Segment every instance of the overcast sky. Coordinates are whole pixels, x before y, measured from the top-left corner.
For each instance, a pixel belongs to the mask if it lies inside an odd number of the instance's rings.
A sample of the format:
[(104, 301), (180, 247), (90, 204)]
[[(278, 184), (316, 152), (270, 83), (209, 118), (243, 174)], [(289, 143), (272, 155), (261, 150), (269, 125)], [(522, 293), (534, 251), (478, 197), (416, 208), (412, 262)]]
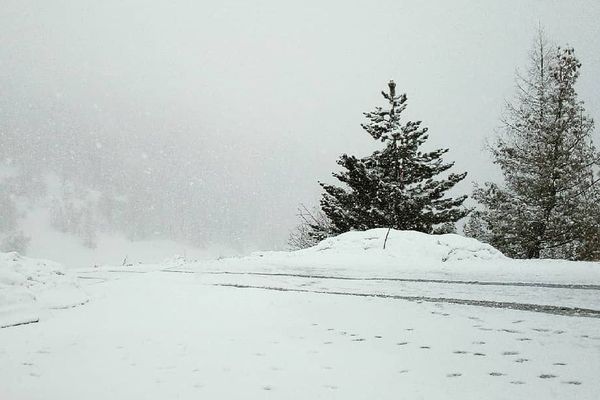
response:
[(485, 139), (494, 135), (505, 100), (512, 96), (515, 69), (527, 67), (527, 57), (539, 23), (553, 42), (572, 45), (583, 64), (579, 93), (592, 117), (600, 122), (600, 0), (563, 0), (309, 1), (265, 0), (261, 1), (41, 0), (0, 0), (0, 116), (19, 119), (19, 112), (40, 104), (61, 104), (62, 113), (52, 113), (57, 107), (41, 107), (40, 122), (54, 124), (56, 119), (94, 120), (99, 112), (104, 126), (97, 129), (109, 134), (128, 135), (143, 144), (157, 135), (190, 142), (207, 160), (208, 170), (196, 172), (213, 176), (214, 193), (207, 206), (222, 207), (222, 196), (236, 196), (239, 187), (253, 192), (234, 204), (241, 223), (257, 226), (249, 245), (263, 248), (281, 246), (294, 222), (297, 203), (316, 204), (320, 190), (317, 180), (329, 180), (337, 157), (345, 152), (362, 156), (374, 147), (371, 138), (360, 128), (362, 113), (382, 103), (380, 92), (390, 78), (395, 80), (400, 91), (408, 93), (409, 105), (405, 115), (430, 127), (430, 144), (452, 148), (446, 159), (456, 161), (456, 171), (468, 170), (469, 175), (458, 191), (471, 192), (471, 181), (481, 181), (497, 176), (483, 147)]

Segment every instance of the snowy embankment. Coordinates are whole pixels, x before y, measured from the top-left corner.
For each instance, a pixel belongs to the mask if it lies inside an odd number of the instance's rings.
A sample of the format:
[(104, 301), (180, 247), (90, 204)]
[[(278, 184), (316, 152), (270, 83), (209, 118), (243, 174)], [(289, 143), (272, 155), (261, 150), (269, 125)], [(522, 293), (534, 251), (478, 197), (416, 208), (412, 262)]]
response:
[(37, 322), (43, 314), (53, 309), (69, 308), (88, 302), (88, 297), (80, 287), (77, 279), (57, 263), (50, 261), (24, 257), (15, 252), (9, 253), (0, 253), (0, 328), (33, 322)]
[(248, 257), (230, 258), (187, 265), (192, 270), (213, 271), (258, 272), (287, 273), (305, 275), (348, 277), (404, 278), (463, 281), (523, 282), (541, 282), (563, 284), (600, 285), (600, 262), (574, 262), (558, 260), (516, 260), (508, 258), (491, 246), (473, 239), (454, 234), (430, 235), (412, 231), (390, 231), (385, 250), (383, 246), (387, 229), (373, 229), (365, 232), (350, 232), (327, 239), (312, 248), (290, 252), (268, 252), (256, 253)]

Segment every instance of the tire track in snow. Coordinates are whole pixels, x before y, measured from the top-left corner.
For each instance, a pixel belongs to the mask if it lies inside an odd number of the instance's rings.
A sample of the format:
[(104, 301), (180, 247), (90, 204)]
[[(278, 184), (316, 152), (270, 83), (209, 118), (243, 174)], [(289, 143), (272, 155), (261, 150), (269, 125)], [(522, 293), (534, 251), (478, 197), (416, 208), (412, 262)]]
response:
[(407, 296), (371, 293), (330, 291), (324, 291), (304, 289), (288, 288), (237, 284), (217, 283), (213, 286), (229, 287), (243, 289), (256, 289), (287, 292), (295, 292), (365, 297), (385, 298), (418, 302), (446, 303), (494, 308), (536, 312), (557, 315), (577, 317), (600, 318), (600, 310), (572, 307), (509, 302), (504, 302), (485, 300), (459, 299), (457, 298), (443, 298), (420, 296)]
[(27, 318), (19, 320), (15, 322), (5, 323), (0, 323), (0, 329), (8, 328), (13, 327), (31, 324), (40, 322), (38, 317), (34, 317), (32, 318)]
[[(600, 290), (600, 285), (590, 284), (566, 284), (554, 283), (532, 282), (512, 282), (490, 281), (471, 281), (451, 280), (431, 279), (409, 278), (394, 278), (372, 277), (360, 277), (338, 276), (286, 273), (248, 272), (214, 271), (201, 272), (201, 273), (219, 275), (243, 275), (266, 276), (292, 277), (316, 279), (348, 280), (353, 281), (379, 281), (402, 282), (431, 283), (472, 285), (493, 286), (539, 287), (544, 288), (569, 289), (594, 290)], [(164, 272), (194, 273), (194, 271), (176, 270), (161, 270)]]

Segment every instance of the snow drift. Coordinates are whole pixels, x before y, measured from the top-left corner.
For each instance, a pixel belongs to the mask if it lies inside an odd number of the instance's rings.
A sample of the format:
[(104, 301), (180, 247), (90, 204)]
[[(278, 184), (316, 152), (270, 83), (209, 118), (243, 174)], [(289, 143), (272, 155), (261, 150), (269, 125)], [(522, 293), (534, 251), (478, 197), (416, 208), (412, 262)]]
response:
[(383, 246), (388, 229), (381, 228), (365, 231), (358, 231), (348, 232), (335, 237), (326, 239), (314, 247), (292, 253), (296, 256), (304, 256), (310, 254), (320, 254), (336, 256), (362, 256), (391, 258), (401, 263), (424, 262), (441, 262), (480, 259), (485, 260), (504, 258), (501, 252), (489, 245), (480, 242), (475, 239), (469, 238), (454, 234), (432, 235), (414, 231), (405, 231), (391, 230), (384, 250)]
[(365, 231), (353, 231), (329, 238), (310, 248), (291, 252), (265, 252), (252, 255), (269, 259), (303, 260), (310, 263), (331, 265), (336, 264), (354, 265), (361, 264), (367, 266), (379, 267), (384, 266), (399, 267), (433, 265), (450, 262), (494, 260), (507, 259), (500, 251), (489, 245), (473, 239), (454, 234), (432, 235), (414, 231), (408, 231), (390, 230), (385, 250), (383, 247), (387, 231), (384, 227)]
[(66, 271), (63, 266), (55, 262), (24, 257), (15, 252), (0, 253), (0, 327), (4, 327), (19, 324), (37, 321), (44, 312), (51, 309), (69, 308), (87, 302), (88, 298), (77, 282), (76, 278)]
[(387, 228), (349, 232), (326, 239), (313, 247), (292, 252), (276, 251), (255, 253), (248, 257), (224, 259), (216, 261), (191, 264), (186, 265), (186, 269), (219, 272), (259, 272), (329, 276), (395, 278), (485, 281), (574, 282), (581, 284), (600, 283), (600, 263), (557, 260), (516, 260), (507, 257), (490, 245), (455, 234), (431, 235), (419, 232), (391, 230), (384, 250), (383, 246)]

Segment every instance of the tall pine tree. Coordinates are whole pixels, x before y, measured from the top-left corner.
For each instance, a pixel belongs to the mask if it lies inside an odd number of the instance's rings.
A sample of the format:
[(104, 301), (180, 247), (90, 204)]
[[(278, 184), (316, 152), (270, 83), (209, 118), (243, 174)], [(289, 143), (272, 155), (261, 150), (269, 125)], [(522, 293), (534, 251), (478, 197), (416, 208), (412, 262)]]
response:
[(451, 168), (455, 163), (444, 163), (441, 157), (449, 149), (440, 149), (425, 153), (419, 149), (428, 140), (427, 128), (421, 126), (421, 121), (401, 122), (401, 115), (407, 106), (405, 94), (396, 95), (396, 84), (390, 80), (387, 92), (381, 92), (389, 104), (386, 108), (376, 107), (374, 111), (365, 113), (368, 122), (361, 126), (372, 138), (383, 143), (384, 147), (367, 157), (359, 158), (343, 154), (337, 162), (343, 170), (332, 175), (344, 184), (344, 187), (320, 183), (324, 190), (320, 205), (330, 222), (330, 234), (337, 234), (352, 230), (363, 230), (382, 227), (404, 230), (414, 230), (427, 233), (440, 233), (454, 230), (455, 222), (467, 215), (469, 210), (461, 206), (467, 196), (447, 197), (445, 193), (466, 177), (466, 173), (457, 174), (451, 173), (444, 178), (437, 177)]
[(483, 208), (473, 213), (465, 229), (467, 234), (488, 242), (511, 256), (521, 258), (539, 258), (600, 259), (600, 182), (594, 171), (600, 164), (600, 155), (592, 144), (593, 121), (586, 114), (582, 102), (578, 99), (575, 87), (581, 65), (571, 48), (551, 48), (540, 33), (531, 58), (532, 63), (526, 75), (517, 77), (517, 95), (515, 103), (509, 104), (501, 133), (491, 150), (495, 163), (500, 166), (506, 183), (502, 186), (490, 182), (476, 189), (474, 196)]

